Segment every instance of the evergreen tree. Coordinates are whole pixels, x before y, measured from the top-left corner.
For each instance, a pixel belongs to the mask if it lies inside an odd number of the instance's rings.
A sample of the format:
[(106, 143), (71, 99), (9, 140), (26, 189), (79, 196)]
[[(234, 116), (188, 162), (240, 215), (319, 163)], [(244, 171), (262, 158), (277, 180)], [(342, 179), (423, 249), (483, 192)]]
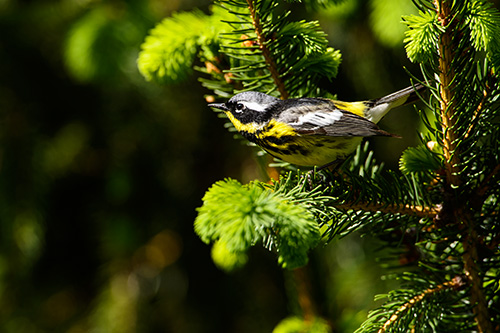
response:
[[(207, 191), (195, 223), (195, 231), (205, 243), (214, 242), (213, 259), (225, 269), (230, 270), (245, 264), (247, 249), (259, 243), (276, 252), (280, 266), (297, 271), (308, 262), (307, 253), (323, 240), (331, 241), (355, 232), (374, 235), (382, 240), (387, 248), (395, 249), (388, 260), (400, 266), (392, 268), (393, 276), (401, 281), (401, 287), (376, 297), (385, 302), (372, 312), (357, 332), (454, 332), (467, 331), (490, 332), (500, 329), (499, 263), (500, 227), (499, 214), (500, 178), (499, 89), (497, 71), (500, 64), (500, 14), (489, 1), (414, 0), (420, 14), (403, 17), (407, 27), (405, 45), (410, 61), (420, 64), (421, 73), (410, 73), (413, 82), (419, 82), (428, 88), (428, 97), (422, 98), (429, 112), (419, 112), (427, 130), (421, 136), (421, 145), (407, 149), (400, 157), (400, 170), (383, 170), (366, 144), (334, 171), (304, 172), (282, 162), (283, 174), (270, 184), (258, 181), (243, 185), (232, 179), (217, 182)], [(282, 98), (309, 96), (332, 97), (324, 82), (333, 81), (341, 61), (340, 53), (329, 46), (325, 35), (317, 22), (293, 21), (289, 12), (283, 12), (278, 0), (220, 0), (209, 15), (199, 12), (181, 13), (160, 23), (147, 37), (138, 60), (140, 70), (147, 79), (168, 82), (189, 74), (197, 57), (205, 66), (193, 67), (202, 73), (200, 82), (214, 93), (206, 100), (226, 99), (240, 91), (256, 90)], [(275, 332), (328, 331), (328, 324), (317, 315), (312, 307), (302, 304), (302, 318), (287, 319), (275, 328)], [(306, 0), (306, 5), (313, 9), (338, 1)]]

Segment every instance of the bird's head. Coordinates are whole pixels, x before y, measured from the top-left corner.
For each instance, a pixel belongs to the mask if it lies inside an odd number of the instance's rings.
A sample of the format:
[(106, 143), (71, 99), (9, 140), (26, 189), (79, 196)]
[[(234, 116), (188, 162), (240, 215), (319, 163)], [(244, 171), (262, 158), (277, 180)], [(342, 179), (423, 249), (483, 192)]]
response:
[(225, 103), (215, 103), (209, 104), (209, 106), (223, 111), (229, 116), (229, 113), (235, 118), (243, 124), (253, 123), (251, 122), (260, 123), (269, 120), (272, 111), (277, 103), (281, 101), (280, 99), (263, 93), (252, 91), (246, 91), (238, 94), (234, 96)]

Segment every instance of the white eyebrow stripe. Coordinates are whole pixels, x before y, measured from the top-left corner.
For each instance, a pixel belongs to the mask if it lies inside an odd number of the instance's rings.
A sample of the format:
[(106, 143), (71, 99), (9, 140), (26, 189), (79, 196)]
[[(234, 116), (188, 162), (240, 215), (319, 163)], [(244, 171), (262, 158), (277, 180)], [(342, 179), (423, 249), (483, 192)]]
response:
[(263, 112), (266, 111), (268, 104), (263, 104), (254, 102), (242, 101), (238, 103), (240, 103), (244, 105), (247, 109), (259, 112)]
[(342, 111), (335, 110), (327, 113), (325, 112), (314, 112), (305, 114), (299, 117), (296, 122), (290, 123), (290, 125), (295, 126), (299, 126), (307, 123), (312, 125), (319, 126), (327, 126), (331, 125), (337, 121), (339, 121), (342, 116)]

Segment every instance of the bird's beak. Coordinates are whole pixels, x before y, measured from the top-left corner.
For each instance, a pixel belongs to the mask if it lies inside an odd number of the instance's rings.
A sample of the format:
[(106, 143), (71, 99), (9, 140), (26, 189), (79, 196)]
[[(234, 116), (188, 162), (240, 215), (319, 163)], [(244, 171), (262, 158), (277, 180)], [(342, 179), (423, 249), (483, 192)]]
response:
[(225, 103), (210, 103), (212, 104), (208, 104), (208, 106), (214, 108), (224, 111), (229, 111), (229, 110)]

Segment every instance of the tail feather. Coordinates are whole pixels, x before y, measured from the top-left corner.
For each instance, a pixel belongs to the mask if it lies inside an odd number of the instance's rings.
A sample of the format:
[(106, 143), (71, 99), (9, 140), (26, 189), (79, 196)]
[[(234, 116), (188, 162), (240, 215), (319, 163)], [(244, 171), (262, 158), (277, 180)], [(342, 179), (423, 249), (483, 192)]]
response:
[(374, 100), (374, 106), (381, 104), (399, 104), (394, 106), (400, 106), (410, 104), (416, 102), (419, 98), (418, 93), (422, 92), (426, 87), (423, 85), (418, 83), (413, 86), (410, 86), (406, 88), (385, 96)]
[(368, 108), (365, 112), (365, 117), (376, 124), (379, 121), (393, 108), (414, 103), (419, 100), (419, 95), (426, 87), (420, 84), (414, 85), (385, 96), (377, 99), (372, 100), (367, 103)]

